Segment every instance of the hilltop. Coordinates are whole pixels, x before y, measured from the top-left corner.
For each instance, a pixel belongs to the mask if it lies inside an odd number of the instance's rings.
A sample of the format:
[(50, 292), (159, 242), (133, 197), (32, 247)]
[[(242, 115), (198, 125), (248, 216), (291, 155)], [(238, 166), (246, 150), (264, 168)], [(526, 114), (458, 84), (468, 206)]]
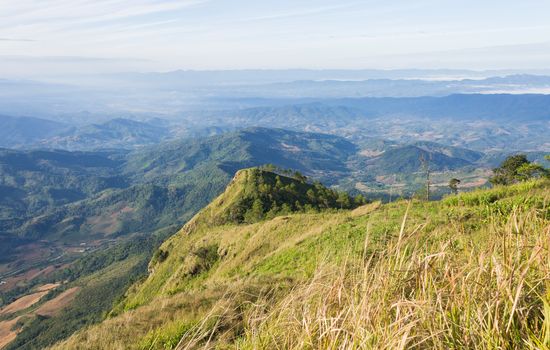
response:
[[(548, 285), (550, 267), (544, 253), (549, 249), (546, 229), (550, 223), (548, 181), (536, 181), (451, 196), (439, 202), (401, 201), (388, 204), (371, 203), (352, 210), (296, 210), (250, 221), (228, 220), (228, 214), (262, 182), (269, 182), (277, 175), (255, 170), (245, 170), (238, 173), (226, 190), (158, 249), (149, 265), (149, 276), (143, 281), (135, 283), (104, 322), (79, 332), (54, 348), (110, 349), (117, 348), (155, 349), (213, 346), (245, 349), (281, 346), (285, 348), (335, 348), (359, 341), (367, 348), (394, 347), (432, 348), (474, 347), (486, 349), (496, 346), (537, 348), (546, 343), (544, 305), (548, 305)], [(285, 179), (289, 184), (304, 185), (297, 179)], [(246, 212), (254, 206), (245, 205)]]
[[(327, 188), (319, 183), (308, 183), (306, 177), (296, 172), (290, 176), (256, 168), (238, 171), (223, 193), (191, 219), (181, 231), (198, 238), (194, 232), (216, 227), (239, 227), (272, 218), (298, 213), (312, 213), (343, 208), (350, 209), (365, 203), (362, 197), (353, 197)], [(69, 282), (64, 284), (62, 289), (78, 287), (82, 289), (73, 303), (55, 317), (30, 319), (17, 339), (14, 346), (33, 347), (48, 345), (64, 337), (68, 328), (73, 332), (82, 326), (82, 322), (96, 322), (101, 316), (97, 311), (106, 312), (105, 307), (114, 301), (116, 295), (127, 286), (128, 281), (139, 276), (139, 269), (144, 268), (145, 259), (150, 259), (149, 249), (166, 237), (166, 232), (155, 232), (149, 236), (140, 236), (136, 239), (123, 241), (118, 245), (78, 261), (72, 267), (54, 275), (54, 281), (64, 278), (69, 278)], [(218, 254), (211, 245), (196, 247), (183, 270), (190, 275), (195, 275), (217, 260)], [(149, 265), (149, 270), (162, 270), (157, 264), (165, 268), (175, 268), (175, 265), (163, 264), (165, 260), (170, 261), (180, 254), (171, 248), (172, 243), (165, 243), (155, 252)], [(84, 308), (89, 309), (85, 317), (77, 316)], [(160, 272), (152, 277), (154, 283), (164, 273)], [(182, 233), (174, 236), (183, 236), (185, 241), (186, 234)], [(60, 328), (61, 324), (67, 330)]]
[[(224, 190), (238, 169), (271, 163), (281, 167), (294, 166), (313, 180), (329, 178), (342, 169), (346, 155), (355, 151), (355, 146), (341, 137), (319, 134), (257, 128), (200, 139), (183, 139), (130, 152), (123, 150), (110, 150), (90, 152), (74, 152), (55, 150), (0, 150), (0, 280), (5, 283), (0, 284), (0, 308), (34, 292), (44, 284), (64, 282), (53, 294), (71, 286), (80, 288), (78, 295), (62, 312), (64, 330), (56, 326), (52, 320), (31, 319), (31, 328), (53, 341), (66, 337), (69, 329), (73, 331), (101, 318), (123, 294), (131, 282), (147, 273), (147, 263), (158, 245)], [(266, 197), (265, 208), (270, 214), (293, 210), (297, 200), (304, 204), (303, 198), (283, 189), (280, 194), (290, 194), (293, 199), (286, 207), (272, 208), (272, 200)], [(344, 195), (337, 206), (345, 208), (347, 199)], [(306, 186), (301, 179), (296, 185), (298, 189)], [(85, 313), (83, 307), (82, 300), (87, 300)], [(99, 280), (91, 276), (103, 276)]]
[[(4, 195), (0, 200), (1, 280), (7, 283), (0, 286), (0, 305), (4, 306), (34, 293), (44, 285), (63, 282), (48, 298), (76, 287), (79, 291), (57, 318), (30, 318), (20, 338), (35, 338), (53, 343), (86, 326), (97, 322), (113, 309), (113, 303), (120, 300), (115, 313), (142, 303), (132, 295), (122, 299), (128, 287), (146, 276), (148, 263), (167, 258), (168, 247), (157, 249), (160, 244), (226, 189), (235, 200), (228, 200), (229, 194), (225, 193), (224, 200), (207, 221), (204, 213), (193, 221), (206, 235), (222, 226), (237, 230), (279, 220), (291, 220), (297, 214), (308, 220), (318, 214), (309, 225), (314, 229), (327, 216), (338, 217), (335, 212), (353, 208), (364, 200), (352, 197), (362, 191), (372, 194), (377, 188), (394, 190), (394, 197), (407, 194), (405, 185), (399, 190), (407, 176), (417, 177), (423, 174), (402, 174), (402, 178), (384, 171), (384, 167), (392, 170), (421, 171), (420, 154), (429, 160), (433, 175), (433, 199), (446, 192), (449, 177), (453, 176), (475, 184), (476, 179), (466, 180), (468, 169), (479, 166), (481, 153), (457, 147), (428, 142), (418, 142), (406, 145), (372, 138), (361, 146), (339, 136), (262, 128), (251, 128), (200, 139), (182, 139), (136, 150), (108, 150), (92, 152), (73, 152), (53, 150), (0, 150), (0, 193)], [(208, 260), (214, 256), (209, 249), (196, 253)], [(277, 165), (254, 170), (237, 171), (268, 163)], [(279, 171), (281, 167), (298, 169), (302, 174)], [(376, 170), (376, 163), (386, 165)], [(350, 191), (348, 195), (335, 189)], [(332, 187), (325, 188), (318, 181)], [(417, 185), (423, 186), (423, 177)], [(156, 291), (148, 296), (157, 297)]]
[(253, 168), (238, 171), (224, 192), (190, 221), (185, 227), (193, 227), (197, 225), (214, 225), (252, 223), (277, 216), (302, 211), (315, 211), (334, 208), (349, 209), (365, 203), (362, 197), (351, 198), (347, 193), (339, 193), (324, 186), (319, 183), (311, 184), (306, 182), (307, 178), (298, 172), (295, 173), (295, 177), (289, 177), (259, 168)]

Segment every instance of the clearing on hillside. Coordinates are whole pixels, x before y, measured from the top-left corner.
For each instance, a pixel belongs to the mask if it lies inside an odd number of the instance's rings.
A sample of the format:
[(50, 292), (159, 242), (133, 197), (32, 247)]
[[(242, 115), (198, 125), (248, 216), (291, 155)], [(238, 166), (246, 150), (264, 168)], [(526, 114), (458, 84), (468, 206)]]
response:
[(0, 310), (0, 315), (5, 315), (14, 313), (28, 308), (37, 303), (44, 295), (48, 293), (48, 290), (46, 290), (27, 295), (22, 297), (16, 300), (4, 308)]
[(75, 297), (77, 293), (80, 289), (79, 287), (74, 287), (65, 291), (53, 299), (48, 301), (39, 307), (35, 312), (37, 315), (46, 316), (54, 316), (58, 312), (69, 304)]
[(20, 318), (21, 317), (17, 317), (17, 318), (11, 320), (5, 321), (0, 321), (0, 349), (1, 349), (15, 339), (17, 335), (17, 331), (13, 329), (16, 326), (17, 322)]

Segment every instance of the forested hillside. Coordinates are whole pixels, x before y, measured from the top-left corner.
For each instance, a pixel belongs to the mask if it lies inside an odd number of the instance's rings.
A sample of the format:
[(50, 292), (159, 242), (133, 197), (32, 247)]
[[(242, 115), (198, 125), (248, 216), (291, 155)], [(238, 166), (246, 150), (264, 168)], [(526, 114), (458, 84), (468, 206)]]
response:
[[(41, 285), (65, 281), (59, 291), (72, 285), (82, 289), (75, 300), (102, 299), (85, 315), (70, 306), (61, 316), (66, 324), (77, 329), (88, 323), (97, 321), (127, 287), (127, 282), (146, 273), (146, 264), (156, 246), (223, 190), (237, 170), (244, 167), (272, 163), (282, 166), (293, 165), (318, 179), (342, 167), (344, 157), (355, 150), (355, 146), (339, 137), (263, 129), (252, 129), (201, 140), (184, 140), (130, 153), (123, 151), (88, 152), (44, 151), (21, 151), (5, 150), (2, 154), (2, 176), (4, 193), (19, 194), (3, 197), (2, 210), (4, 217), (0, 234), (2, 256), (0, 274), (0, 304), (5, 306), (27, 295), (32, 295)], [(62, 329), (48, 326), (53, 321), (37, 318), (27, 332), (41, 332), (40, 339), (59, 339), (67, 335)], [(109, 252), (121, 248), (120, 268), (103, 265), (104, 251)], [(352, 205), (347, 195), (339, 199), (331, 192), (327, 192), (326, 203), (316, 203), (316, 207), (337, 204), (344, 207)], [(291, 211), (295, 205), (303, 202), (303, 198), (295, 197), (290, 206), (272, 207), (271, 201), (265, 203), (265, 211), (275, 209), (270, 213)], [(67, 267), (76, 264), (87, 266), (79, 272), (67, 272)], [(96, 285), (91, 275), (105, 275), (105, 281)], [(293, 189), (280, 193), (284, 196), (295, 196)], [(282, 143), (289, 149), (276, 150)], [(131, 250), (135, 245), (141, 247), (141, 251)], [(238, 214), (243, 221), (246, 213)], [(327, 172), (322, 171), (325, 165), (329, 168)]]
[[(431, 178), (430, 199), (458, 191), (448, 186), (450, 178), (462, 179), (460, 191), (484, 184), (488, 177), (489, 167), (500, 155), (488, 155), (462, 148), (430, 142), (403, 144), (373, 138), (357, 144), (339, 136), (262, 128), (251, 128), (211, 137), (173, 141), (132, 151), (110, 150), (91, 152), (75, 152), (44, 150), (1, 150), (0, 155), (0, 178), (2, 182), (0, 248), (0, 305), (7, 308), (25, 298), (38, 298), (32, 305), (19, 310), (1, 322), (10, 322), (20, 315), (26, 321), (19, 339), (52, 343), (70, 335), (56, 326), (57, 321), (36, 317), (34, 309), (58, 296), (66, 301), (62, 313), (56, 315), (73, 331), (101, 320), (130, 285), (146, 273), (147, 261), (166, 258), (164, 248), (153, 255), (155, 248), (225, 189), (238, 169), (259, 166), (278, 175), (261, 174), (262, 183), (234, 195), (239, 198), (222, 212), (215, 214), (209, 225), (242, 225), (256, 223), (297, 212), (306, 213), (353, 208), (368, 199), (426, 198), (425, 175), (429, 169)], [(82, 313), (80, 300), (96, 300), (86, 314)], [(541, 152), (528, 155), (543, 164)], [(42, 299), (44, 286), (56, 286)], [(112, 254), (116, 260), (105, 259), (106, 254)], [(333, 187), (328, 190), (322, 183)]]

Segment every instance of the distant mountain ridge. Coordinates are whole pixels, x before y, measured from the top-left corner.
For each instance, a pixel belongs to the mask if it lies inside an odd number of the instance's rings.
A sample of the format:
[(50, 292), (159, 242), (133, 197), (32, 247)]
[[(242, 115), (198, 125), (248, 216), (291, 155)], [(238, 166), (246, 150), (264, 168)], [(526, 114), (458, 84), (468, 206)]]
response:
[[(46, 238), (68, 242), (88, 237), (103, 238), (159, 229), (169, 223), (181, 224), (222, 190), (239, 169), (271, 163), (283, 168), (295, 169), (328, 185), (338, 185), (348, 189), (355, 188), (355, 182), (374, 181), (375, 176), (393, 174), (412, 175), (423, 170), (422, 158), (427, 161), (431, 170), (441, 172), (481, 166), (482, 153), (431, 142), (418, 142), (411, 144), (381, 144), (382, 148), (378, 153), (363, 155), (360, 147), (342, 137), (316, 133), (309, 133), (270, 128), (250, 128), (215, 136), (199, 139), (183, 139), (131, 151), (74, 152), (60, 151), (21, 151), (7, 150), (0, 152), (0, 179), (3, 183), (0, 188), (4, 200), (0, 201), (3, 219), (1, 229), (23, 237)], [(17, 184), (9, 183), (15, 177), (28, 180)]]
[(86, 151), (105, 149), (130, 149), (142, 146), (157, 144), (171, 137), (169, 129), (163, 125), (155, 125), (151, 123), (122, 118), (114, 118), (102, 123), (98, 123), (79, 126), (73, 126), (69, 124), (56, 122), (48, 119), (25, 117), (0, 116), (0, 147), (23, 149), (61, 149), (75, 151), (79, 150)]
[(29, 117), (16, 117), (0, 115), (0, 147), (24, 147), (37, 142), (40, 140), (50, 138), (55, 136), (69, 128), (69, 125), (45, 119)]
[(550, 120), (550, 95), (536, 94), (526, 94), (522, 95), (502, 94), (487, 95), (483, 94), (454, 94), (449, 96), (435, 97), (408, 97), (396, 98), (390, 97), (336, 98), (291, 105), (268, 107), (259, 107), (240, 110), (208, 112), (204, 113), (207, 117), (223, 116), (237, 120), (243, 119), (247, 124), (254, 120), (258, 124), (276, 123), (271, 126), (282, 126), (285, 122), (295, 126), (306, 125), (341, 124), (347, 120), (352, 122), (365, 121), (375, 118), (392, 118), (398, 116), (431, 119), (453, 119), (457, 121), (464, 120), (521, 121)]
[(408, 145), (390, 149), (386, 151), (378, 157), (373, 158), (370, 162), (373, 168), (377, 173), (388, 174), (403, 173), (403, 174), (420, 172), (426, 167), (433, 171), (455, 170), (473, 164), (465, 159), (451, 156), (441, 152), (429, 150), (416, 145)]
[(87, 150), (111, 148), (119, 148), (126, 149), (155, 144), (159, 143), (170, 136), (169, 130), (165, 127), (123, 118), (116, 118), (100, 124), (92, 124), (73, 128), (49, 138), (43, 139), (38, 142), (37, 146), (75, 150)]
[[(232, 130), (255, 127), (281, 128), (299, 131), (335, 134), (359, 142), (373, 136), (401, 143), (411, 143), (421, 139), (485, 152), (494, 151), (547, 151), (550, 146), (545, 137), (550, 130), (550, 95), (525, 94), (515, 95), (455, 94), (441, 97), (373, 98), (356, 97), (350, 98), (254, 99), (234, 98), (212, 99), (212, 103), (223, 105), (236, 103), (239, 108), (227, 109), (214, 108), (189, 112), (179, 112), (177, 117), (166, 115), (166, 119), (142, 116), (138, 118), (103, 117), (107, 121), (81, 125), (65, 124), (36, 119), (36, 127), (31, 127), (22, 119), (10, 117), (3, 142), (4, 147), (29, 148), (60, 148), (70, 150), (91, 150), (115, 148), (134, 149), (194, 135), (209, 136)], [(260, 105), (248, 109), (247, 105)]]

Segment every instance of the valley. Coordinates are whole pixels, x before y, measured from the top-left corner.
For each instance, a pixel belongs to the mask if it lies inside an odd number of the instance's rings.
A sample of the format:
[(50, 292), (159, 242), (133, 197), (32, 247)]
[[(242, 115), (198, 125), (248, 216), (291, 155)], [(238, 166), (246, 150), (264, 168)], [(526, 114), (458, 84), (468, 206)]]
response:
[(0, 0), (0, 350), (550, 350), (550, 23), (550, 1), (484, 1), (232, 0)]
[[(165, 279), (168, 272), (158, 272), (156, 265), (173, 256), (169, 251), (178, 235), (172, 236), (185, 221), (184, 232), (189, 235), (202, 227), (208, 231), (219, 225), (223, 233), (230, 228), (226, 225), (238, 224), (230, 231), (226, 244), (246, 233), (241, 225), (257, 226), (256, 221), (273, 220), (276, 229), (285, 215), (303, 212), (304, 219), (322, 222), (328, 219), (327, 226), (316, 228), (286, 242), (289, 249), (311, 236), (340, 225), (345, 215), (333, 222), (329, 208), (344, 209), (362, 205), (364, 199), (357, 201), (347, 195), (342, 197), (314, 182), (315, 186), (307, 184), (304, 175), (287, 171), (277, 165), (292, 166), (300, 170), (313, 181), (323, 180), (349, 191), (349, 186), (356, 186), (350, 193), (365, 195), (372, 201), (376, 193), (387, 201), (402, 203), (403, 192), (415, 184), (423, 189), (422, 156), (431, 161), (432, 194), (448, 193), (448, 177), (459, 176), (465, 180), (460, 189), (466, 192), (485, 184), (491, 170), (472, 166), (485, 157), (482, 153), (435, 143), (424, 142), (375, 154), (373, 158), (366, 157), (359, 147), (340, 137), (310, 133), (300, 133), (277, 129), (255, 128), (185, 143), (171, 142), (161, 146), (165, 151), (151, 149), (128, 153), (120, 168), (140, 179), (126, 188), (101, 190), (93, 200), (78, 200), (41, 215), (47, 224), (39, 224), (32, 218), (33, 227), (46, 228), (11, 246), (12, 257), (2, 267), (4, 284), (0, 286), (4, 303), (4, 325), (11, 325), (14, 317), (20, 317), (18, 335), (12, 346), (34, 347), (38, 344), (52, 344), (66, 337), (60, 325), (76, 331), (85, 325), (95, 324), (109, 309), (113, 316), (128, 312), (149, 303), (163, 282), (142, 282), (147, 271)], [(219, 243), (198, 247), (190, 258), (181, 257), (185, 272), (177, 273), (191, 278), (215, 266), (216, 262), (228, 253)], [(162, 206), (156, 207), (164, 185), (177, 195), (177, 188), (208, 186), (211, 192), (190, 192), (180, 200), (185, 206), (173, 206), (165, 199), (160, 199)], [(267, 263), (266, 267), (249, 267), (262, 272), (264, 268), (304, 277), (310, 276), (312, 270), (303, 270), (285, 257), (276, 268)], [(133, 203), (141, 215), (153, 212), (155, 220), (139, 224), (140, 230), (125, 229), (124, 220), (137, 221), (127, 203)], [(357, 179), (364, 177), (358, 166), (363, 166), (374, 173), (377, 165), (381, 175), (373, 177), (379, 187), (369, 188)], [(367, 215), (381, 206), (379, 201), (350, 212), (352, 216)], [(66, 213), (92, 216), (76, 225), (65, 226)], [(162, 287), (169, 295), (183, 293), (196, 285), (193, 281), (190, 285)], [(242, 272), (239, 264), (254, 261), (248, 254), (231, 272), (222, 272), (221, 277)], [(158, 192), (148, 192), (146, 197), (134, 193), (143, 186), (154, 186)], [(225, 193), (201, 211), (199, 203), (208, 202), (227, 186)], [(272, 186), (281, 182), (286, 193), (278, 194)], [(259, 255), (275, 248), (250, 248)], [(261, 166), (260, 170), (237, 171), (240, 167)], [(134, 291), (135, 285), (145, 283), (143, 292)], [(101, 217), (94, 217), (94, 207), (101, 208)], [(204, 179), (203, 174), (213, 175), (217, 173), (224, 176)], [(314, 199), (323, 193), (334, 199)], [(547, 189), (547, 183), (541, 182), (535, 188)], [(421, 194), (410, 197), (415, 201), (423, 199)], [(82, 308), (88, 308), (86, 317), (81, 316)], [(135, 205), (140, 197), (145, 199), (144, 204)], [(123, 194), (129, 191), (134, 195), (128, 199)], [(82, 300), (93, 300), (92, 308)], [(159, 266), (179, 267), (178, 263)], [(33, 237), (40, 237), (39, 243), (33, 243)], [(67, 227), (61, 235), (58, 227)], [(199, 214), (189, 221), (193, 214), (200, 210)], [(337, 247), (331, 238), (331, 249)], [(45, 286), (56, 286), (51, 292)], [(255, 197), (263, 192), (267, 197)], [(186, 207), (185, 202), (197, 205)], [(32, 252), (33, 257), (21, 252)], [(299, 225), (298, 232), (306, 228)], [(208, 233), (207, 237), (219, 235)]]
[[(404, 201), (423, 203), (427, 196), (427, 181), (429, 176), (429, 200), (445, 202), (455, 191), (448, 185), (451, 178), (460, 180), (456, 191), (463, 193), (491, 188), (492, 170), (512, 154), (525, 154), (530, 161), (547, 168), (550, 99), (545, 95), (465, 95), (377, 97), (321, 96), (331, 81), (320, 84), (283, 83), (284, 87), (299, 86), (316, 96), (249, 98), (239, 94), (252, 90), (244, 85), (234, 90), (204, 88), (212, 94), (197, 105), (197, 109), (160, 114), (89, 114), (89, 118), (0, 116), (0, 135), (0, 203), (0, 326), (6, 349), (30, 349), (56, 345), (73, 349), (75, 340), (89, 348), (110, 348), (102, 339), (119, 342), (100, 327), (113, 323), (125, 334), (118, 318), (152, 323), (150, 328), (142, 329), (134, 348), (174, 348), (185, 333), (197, 331), (197, 323), (222, 297), (221, 289), (245, 303), (261, 300), (240, 299), (239, 293), (268, 293), (272, 304), (282, 300), (285, 293), (310, 279), (317, 262), (293, 254), (304, 244), (326, 231), (349, 232), (345, 223), (387, 208), (401, 208)], [(205, 221), (205, 213), (236, 186), (246, 188), (225, 201), (223, 214), (215, 209)], [(320, 250), (340, 261), (335, 249), (349, 249), (332, 239)], [(260, 170), (261, 187), (250, 180), (238, 183), (251, 166)], [(154, 303), (159, 298), (171, 308), (182, 309), (176, 313), (159, 312)], [(178, 242), (180, 228), (203, 241)], [(270, 235), (273, 245), (257, 246), (247, 236), (263, 241), (263, 233)], [(370, 82), (353, 87), (382, 86), (388, 81)], [(173, 245), (183, 245), (184, 255), (173, 254)], [(259, 92), (282, 87), (278, 82), (273, 87), (257, 86)], [(343, 83), (334, 85), (346, 92), (353, 84)], [(166, 271), (162, 261), (172, 261), (174, 255), (179, 256)], [(220, 344), (236, 336), (223, 333)], [(404, 89), (420, 82), (401, 82)], [(250, 247), (245, 251), (234, 250), (242, 244)], [(194, 296), (195, 287), (208, 291)], [(264, 292), (261, 286), (278, 286)], [(242, 322), (230, 327), (243, 328)]]
[[(357, 143), (340, 136), (275, 129), (250, 128), (204, 138), (171, 141), (135, 150), (111, 150), (76, 152), (52, 150), (4, 150), (0, 152), (1, 188), (0, 211), (4, 257), (10, 261), (1, 265), (2, 281), (11, 286), (27, 271), (62, 266), (84, 254), (103, 249), (116, 243), (119, 238), (152, 232), (168, 227), (180, 226), (221, 191), (236, 171), (245, 167), (271, 164), (300, 171), (311, 178), (339, 189), (387, 200), (412, 196), (425, 185), (424, 158), (431, 171), (433, 198), (449, 193), (448, 180), (454, 177), (462, 179), (464, 190), (485, 185), (491, 169), (502, 156), (426, 141), (405, 144), (377, 139)], [(543, 152), (532, 152), (532, 159), (544, 163)]]

